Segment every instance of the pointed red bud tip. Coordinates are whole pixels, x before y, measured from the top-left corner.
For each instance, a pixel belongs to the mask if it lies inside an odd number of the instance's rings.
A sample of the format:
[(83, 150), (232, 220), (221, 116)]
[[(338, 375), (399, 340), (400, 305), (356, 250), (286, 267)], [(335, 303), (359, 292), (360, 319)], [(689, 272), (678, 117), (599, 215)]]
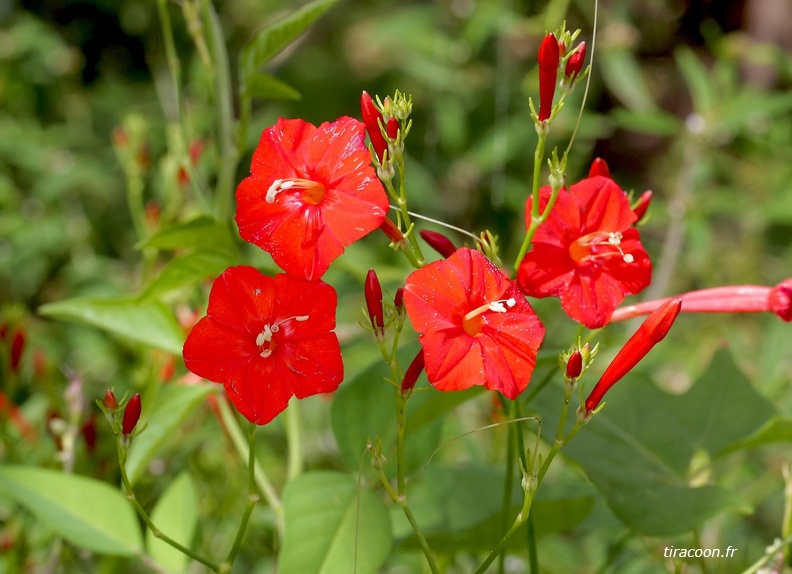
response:
[(445, 258), (450, 257), (457, 249), (453, 242), (445, 236), (436, 232), (428, 230), (421, 230), (419, 233), (426, 243)]
[(681, 310), (682, 300), (678, 298), (667, 301), (648, 316), (640, 327), (626, 343), (606, 369), (585, 402), (585, 408), (588, 413), (595, 410), (608, 390), (642, 360), (650, 350), (666, 336)]
[(19, 329), (13, 335), (10, 351), (10, 365), (12, 372), (17, 373), (20, 367), (22, 354), (25, 344), (25, 334), (23, 330)]
[(567, 361), (566, 368), (566, 377), (569, 379), (575, 379), (580, 376), (582, 369), (582, 356), (580, 350), (575, 350), (569, 357)]
[(396, 244), (403, 243), (405, 239), (404, 235), (401, 231), (395, 224), (393, 221), (386, 217), (380, 227), (380, 229), (384, 232), (391, 242)]
[(552, 33), (546, 35), (539, 47), (537, 59), (539, 66), (539, 79), (540, 101), (538, 116), (538, 120), (542, 122), (550, 118), (552, 110), (553, 100), (557, 82), (557, 76), (560, 57), (560, 53), (558, 41)]
[(564, 72), (566, 77), (570, 80), (574, 80), (582, 70), (585, 60), (586, 50), (586, 46), (585, 42), (581, 42), (574, 53), (568, 59)]
[(401, 387), (402, 394), (413, 389), (421, 372), (423, 371), (425, 364), (423, 348), (417, 354), (409, 366), (404, 376)]
[(640, 222), (645, 217), (652, 199), (652, 191), (647, 190), (640, 196), (638, 200), (632, 208), (633, 211), (636, 217), (636, 223)]
[(105, 394), (103, 402), (105, 407), (110, 410), (114, 410), (118, 408), (118, 403), (116, 398), (112, 390), (108, 389)]
[(394, 307), (397, 309), (402, 309), (404, 305), (403, 299), (404, 291), (404, 287), (399, 287), (396, 292), (394, 296)]
[(769, 310), (773, 312), (786, 323), (792, 321), (792, 279), (786, 279), (771, 290), (768, 299), (768, 304)]
[(382, 134), (379, 123), (382, 118), (380, 111), (378, 110), (371, 97), (366, 91), (363, 91), (361, 98), (361, 110), (362, 118), (371, 142), (378, 159), (382, 161), (387, 144)]
[(605, 160), (601, 158), (597, 157), (592, 162), (588, 175), (589, 177), (602, 176), (607, 178), (611, 178), (610, 170)]
[(140, 417), (141, 411), (141, 399), (139, 393), (135, 393), (130, 399), (124, 411), (122, 426), (123, 435), (126, 436), (132, 433)]
[(365, 282), (364, 292), (368, 312), (372, 326), (376, 334), (380, 336), (384, 335), (384, 317), (382, 301), (382, 289), (376, 273), (373, 269), (370, 269), (367, 274)]

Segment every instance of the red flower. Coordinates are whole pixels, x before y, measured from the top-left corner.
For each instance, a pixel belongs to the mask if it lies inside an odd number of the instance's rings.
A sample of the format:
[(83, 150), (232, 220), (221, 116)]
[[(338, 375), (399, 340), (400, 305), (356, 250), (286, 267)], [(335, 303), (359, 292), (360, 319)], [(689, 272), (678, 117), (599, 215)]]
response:
[[(688, 292), (677, 296), (683, 303), (683, 312), (706, 313), (738, 313), (773, 312), (783, 321), (788, 322), (792, 321), (792, 279), (786, 279), (774, 287), (751, 285), (724, 286)], [(610, 322), (620, 321), (651, 313), (672, 298), (648, 301), (616, 309), (611, 315)]]
[(539, 69), (540, 105), (538, 115), (539, 122), (549, 119), (552, 111), (553, 101), (557, 82), (558, 68), (560, 60), (560, 53), (559, 44), (553, 33), (549, 33), (544, 38), (539, 48), (537, 58)]
[(250, 421), (263, 426), (286, 408), (292, 395), (302, 398), (336, 390), (343, 377), (343, 367), (338, 339), (332, 330), (335, 326), (336, 293), (332, 287), (321, 281), (309, 282), (282, 274), (268, 278), (252, 267), (241, 266), (228, 268), (215, 282), (210, 292), (207, 316), (201, 319), (191, 331), (184, 345), (183, 354), (187, 368), (197, 375), (225, 385), (227, 394), (240, 412)]
[(271, 254), (276, 263), (290, 275), (310, 280), (319, 278), (327, 269), (331, 261), (343, 253), (344, 248), (380, 226), (388, 208), (388, 199), (370, 163), (371, 157), (364, 143), (364, 124), (352, 118), (343, 117), (332, 123), (325, 123), (317, 127), (300, 119), (288, 120), (282, 118), (272, 127), (265, 130), (252, 159), (251, 176), (242, 181), (236, 191), (237, 206), (236, 219), (242, 237)]
[(666, 336), (676, 319), (682, 306), (682, 299), (674, 299), (668, 301), (650, 314), (635, 333), (628, 340), (607, 368), (585, 401), (586, 412), (593, 411), (599, 404), (606, 392), (625, 375), (636, 366), (639, 361), (644, 358), (649, 351)]
[(527, 387), (545, 330), (532, 308), (522, 296), (514, 282), (509, 280), (497, 267), (480, 253), (467, 248), (461, 248), (447, 259), (438, 261), (413, 272), (408, 278), (405, 286), (404, 301), (408, 314), (423, 347), (427, 378), (439, 391), (462, 390), (477, 384), (499, 391), (512, 400)]
[[(632, 225), (636, 218), (623, 192), (613, 180), (600, 176), (594, 176), (583, 180), (569, 189), (562, 188), (553, 209), (546, 222), (538, 228), (532, 242), (534, 247), (526, 255), (518, 269), (517, 282), (524, 294), (536, 297), (559, 296), (565, 313), (589, 328), (599, 328), (607, 323), (611, 313), (627, 294), (637, 294), (651, 282), (651, 262), (639, 239), (639, 232)], [(550, 186), (540, 189), (540, 204), (546, 205), (551, 193)], [(526, 217), (530, 218), (532, 201), (529, 197), (526, 208)]]

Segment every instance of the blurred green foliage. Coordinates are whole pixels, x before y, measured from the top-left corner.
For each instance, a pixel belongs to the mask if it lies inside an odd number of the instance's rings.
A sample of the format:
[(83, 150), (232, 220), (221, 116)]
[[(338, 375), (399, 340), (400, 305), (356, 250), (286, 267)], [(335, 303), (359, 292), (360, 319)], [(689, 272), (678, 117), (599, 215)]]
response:
[[(410, 209), (472, 231), (490, 229), (499, 236), (504, 261), (511, 261), (519, 246), (536, 137), (527, 102), (538, 93), (534, 59), (540, 37), (566, 20), (592, 48), (593, 3), (583, 0), (520, 1), (514, 0), (341, 1), (275, 59), (259, 62), (249, 43), (259, 30), (296, 9), (290, 0), (219, 2), (215, 5), (234, 87), (247, 84), (251, 98), (246, 130), (224, 132), (222, 105), (212, 84), (223, 71), (205, 66), (217, 46), (194, 41), (182, 4), (167, 4), (177, 61), (169, 62), (156, 3), (139, 0), (72, 2), (61, 0), (0, 6), (0, 214), (0, 388), (37, 431), (32, 445), (8, 419), (0, 419), (0, 462), (58, 468), (57, 421), (81, 428), (94, 417), (99, 441), (94, 451), (81, 441), (75, 451), (74, 472), (117, 483), (112, 438), (92, 404), (108, 388), (144, 391), (144, 402), (156, 400), (161, 384), (186, 374), (177, 351), (180, 332), (204, 309), (207, 278), (242, 260), (274, 271), (271, 260), (237, 240), (231, 221), (211, 218), (234, 208), (211, 191), (244, 177), (261, 130), (283, 115), (318, 123), (346, 115), (357, 116), (360, 91), (386, 96), (398, 89), (414, 97), (413, 128), (407, 145)], [(583, 177), (593, 156), (603, 156), (624, 189), (654, 190), (651, 218), (640, 230), (655, 265), (654, 296), (725, 284), (776, 284), (792, 270), (792, 56), (780, 47), (754, 42), (733, 1), (705, 9), (674, 0), (640, 3), (616, 0), (601, 5), (592, 76), (569, 166), (570, 181)], [(680, 394), (705, 371), (724, 340), (759, 395), (775, 405), (780, 438), (792, 412), (790, 331), (774, 317), (681, 317), (671, 342), (650, 356), (641, 372), (663, 388)], [(139, 478), (144, 505), (151, 507), (184, 467), (195, 471), (200, 516), (221, 517), (198, 527), (197, 538), (210, 549), (228, 544), (245, 487), (238, 460), (226, 446), (210, 408), (197, 405), (195, 415), (173, 432), (178, 436)], [(690, 536), (655, 538), (633, 535), (569, 465), (558, 471), (558, 485), (571, 480), (581, 520), (548, 529), (538, 548), (547, 572), (593, 572), (607, 561), (611, 572), (664, 572), (663, 545), (694, 545)], [(742, 568), (779, 534), (782, 462), (788, 464), (788, 441), (717, 459), (710, 469), (754, 507), (749, 519), (728, 515), (712, 521), (701, 534), (709, 546), (739, 546)], [(391, 295), (410, 269), (380, 242), (368, 240), (351, 247), (326, 277), (339, 290), (339, 327), (350, 381), (366, 370), (378, 354), (359, 327), (362, 278), (374, 266)], [(0, 555), (0, 571), (48, 561), (48, 532), (6, 512), (8, 501), (0, 497), (0, 539), (13, 541)], [(346, 471), (333, 442), (327, 405), (317, 398), (303, 404), (305, 453), (311, 468)], [(71, 319), (56, 303), (76, 297), (127, 302), (134, 317), (110, 331), (49, 319), (37, 313), (44, 304), (50, 316)], [(254, 514), (251, 533), (264, 547), (243, 549), (238, 571), (271, 572), (268, 554), (276, 544), (273, 516), (264, 509)], [(538, 379), (578, 332), (550, 300), (535, 305), (549, 327)], [(136, 560), (90, 558), (66, 544), (59, 555), (66, 571), (145, 571)], [(282, 485), (286, 429), (279, 420), (262, 430), (258, 458)], [(487, 404), (461, 407), (423, 448), (490, 422)], [(489, 465), (504, 447), (502, 437), (486, 435), (444, 455)], [(549, 146), (567, 147), (585, 94), (580, 86), (555, 125)], [(159, 319), (169, 321), (162, 351), (140, 343)], [(387, 572), (412, 571), (412, 542), (403, 539), (405, 552), (389, 559)], [(26, 334), (20, 367), (12, 368), (9, 353), (13, 332)], [(626, 330), (618, 327), (597, 336), (613, 355)], [(448, 555), (449, 572), (470, 572), (463, 552)], [(224, 158), (228, 135), (242, 139), (238, 158)], [(771, 83), (751, 84), (751, 68), (770, 69)], [(460, 483), (468, 485), (487, 473), (471, 464)], [(244, 100), (225, 102), (235, 118), (247, 111)], [(83, 402), (77, 407), (64, 392), (71, 380)], [(357, 387), (340, 391), (343, 409)]]

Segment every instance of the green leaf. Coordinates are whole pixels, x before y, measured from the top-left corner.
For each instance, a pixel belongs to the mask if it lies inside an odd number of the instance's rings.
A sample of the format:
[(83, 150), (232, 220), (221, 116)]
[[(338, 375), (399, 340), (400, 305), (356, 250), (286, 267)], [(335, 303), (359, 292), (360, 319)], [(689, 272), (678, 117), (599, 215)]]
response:
[[(734, 493), (716, 485), (691, 486), (696, 469), (694, 462), (714, 458), (724, 452), (728, 446), (755, 431), (773, 412), (772, 405), (754, 391), (750, 384), (739, 371), (728, 351), (724, 349), (716, 353), (709, 368), (689, 391), (682, 395), (669, 395), (657, 389), (649, 380), (634, 373), (609, 392), (604, 410), (595, 416), (561, 452), (579, 463), (595, 486), (601, 491), (614, 513), (629, 526), (645, 534), (663, 536), (690, 531), (720, 512), (731, 511), (748, 512), (750, 506)], [(552, 413), (559, 412), (563, 391), (557, 387), (549, 388), (537, 398), (537, 404), (544, 414), (544, 428), (556, 428)]]
[(63, 473), (47, 469), (19, 466), (4, 466), (0, 471), (0, 490), (29, 511), (41, 522), (60, 536), (79, 547), (103, 554), (130, 556), (142, 553), (142, 537), (132, 506), (118, 490), (103, 482), (91, 478)]
[(707, 69), (689, 47), (681, 47), (676, 50), (674, 54), (676, 62), (689, 89), (693, 102), (693, 108), (696, 113), (704, 115), (709, 113), (713, 109), (715, 96), (711, 82), (711, 75)]
[(149, 247), (160, 249), (229, 249), (233, 249), (235, 243), (228, 225), (220, 222), (210, 216), (200, 216), (172, 226), (162, 230), (137, 244), (138, 249)]
[(751, 448), (777, 442), (792, 442), (792, 419), (782, 416), (778, 416), (770, 419), (761, 427), (753, 433), (743, 439), (733, 443), (726, 448), (722, 454), (726, 454), (737, 450)]
[(309, 572), (319, 574), (333, 574), (341, 572), (354, 572), (364, 574), (378, 572), (391, 550), (391, 527), (388, 513), (378, 497), (371, 492), (360, 487), (356, 478), (345, 474), (324, 471), (304, 474), (289, 483), (284, 491), (283, 500), (285, 532), (278, 568), (279, 574), (303, 574)]
[(676, 117), (662, 110), (658, 110), (636, 113), (624, 108), (615, 108), (611, 115), (617, 126), (630, 131), (658, 136), (673, 136), (679, 133), (683, 127), (683, 123)]
[(621, 47), (614, 47), (603, 51), (599, 55), (599, 65), (604, 80), (608, 87), (613, 93), (626, 107), (635, 112), (653, 111), (657, 107), (645, 81), (641, 67), (634, 54)]
[[(395, 455), (396, 423), (395, 389), (384, 380), (391, 373), (383, 361), (378, 361), (351, 381), (341, 386), (335, 395), (331, 410), (331, 426), (343, 458), (352, 469), (359, 469), (368, 441), (380, 440), (387, 458), (394, 459)], [(476, 395), (476, 391), (463, 392), (457, 396), (437, 397), (438, 392), (433, 389), (414, 393), (408, 402), (405, 445), (406, 471), (410, 472), (424, 464), (440, 442), (443, 422), (442, 416), (459, 403)], [(403, 366), (409, 364), (417, 351), (418, 346), (414, 343), (399, 350), (399, 360)], [(431, 404), (438, 410), (433, 413)], [(458, 393), (445, 393), (453, 396)]]
[[(197, 492), (193, 481), (189, 473), (185, 471), (180, 474), (168, 487), (152, 511), (151, 516), (153, 524), (162, 532), (177, 542), (189, 548), (196, 529), (198, 518)], [(171, 572), (185, 572), (190, 559), (184, 554), (163, 541), (155, 537), (152, 531), (148, 530), (146, 534), (146, 541), (149, 554), (162, 566)]]
[(246, 84), (249, 85), (254, 75), (277, 54), (292, 42), (339, 0), (318, 0), (304, 6), (292, 14), (268, 26), (256, 34), (254, 38), (243, 47), (240, 55), (242, 63), (241, 69), (244, 71)]
[(201, 250), (186, 253), (171, 260), (148, 282), (139, 296), (141, 300), (148, 300), (156, 298), (171, 291), (189, 286), (208, 278), (218, 277), (225, 269), (234, 264), (235, 258), (230, 251), (219, 251)]
[(272, 76), (264, 73), (255, 73), (248, 78), (247, 91), (249, 96), (263, 99), (286, 100), (297, 100), (301, 99), (301, 95), (296, 89)]
[(132, 341), (161, 349), (173, 354), (181, 354), (185, 336), (172, 313), (161, 303), (154, 301), (143, 302), (136, 299), (127, 297), (111, 299), (76, 298), (45, 304), (39, 308), (39, 313), (45, 316), (66, 321), (71, 321), (99, 328)]
[(213, 390), (213, 384), (191, 385), (171, 384), (164, 387), (153, 397), (146, 396), (144, 400), (140, 424), (147, 423), (145, 431), (137, 436), (128, 456), (126, 467), (130, 482), (134, 485), (144, 472), (149, 461), (158, 455), (169, 439), (172, 439), (184, 422), (202, 403), (207, 394)]

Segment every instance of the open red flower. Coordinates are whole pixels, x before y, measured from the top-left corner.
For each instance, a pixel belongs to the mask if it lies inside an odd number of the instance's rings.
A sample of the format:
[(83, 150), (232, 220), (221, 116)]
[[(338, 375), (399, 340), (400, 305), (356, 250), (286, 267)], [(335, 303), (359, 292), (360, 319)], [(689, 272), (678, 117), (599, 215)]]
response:
[[(520, 288), (526, 295), (537, 297), (558, 296), (565, 312), (572, 318), (590, 328), (599, 328), (607, 323), (611, 313), (627, 295), (637, 293), (649, 285), (651, 278), (651, 262), (639, 239), (639, 233), (632, 225), (636, 218), (624, 193), (614, 181), (601, 175), (583, 180), (569, 189), (562, 188), (548, 220), (538, 228), (532, 240), (533, 248), (527, 253), (518, 270), (517, 281)], [(548, 186), (540, 189), (540, 203), (543, 209), (552, 193)], [(526, 217), (530, 218), (532, 201), (529, 197), (526, 208)]]
[(317, 127), (300, 119), (281, 119), (272, 127), (264, 130), (252, 160), (251, 175), (242, 181), (236, 191), (237, 206), (236, 219), (242, 238), (270, 253), (276, 263), (290, 275), (310, 280), (319, 278), (344, 248), (380, 226), (388, 209), (388, 198), (370, 163), (371, 157), (365, 145), (365, 124), (349, 117), (343, 117), (332, 123), (325, 123)]
[(335, 290), (323, 281), (305, 281), (281, 273), (269, 278), (248, 265), (228, 268), (214, 283), (210, 293), (207, 315), (198, 322), (188, 336), (183, 349), (184, 360), (188, 369), (199, 376), (223, 384), (232, 402), (247, 419), (259, 425), (266, 424), (286, 408), (292, 395), (300, 398), (336, 390), (343, 377), (343, 367), (338, 340), (334, 332), (337, 298)]
[(512, 400), (527, 387), (545, 330), (531, 306), (520, 293), (516, 285), (482, 254), (462, 247), (447, 259), (438, 261), (413, 272), (408, 278), (404, 290), (404, 302), (410, 319), (417, 332), (424, 351), (425, 368), (428, 380), (438, 390), (447, 391), (464, 389), (476, 385), (499, 391)]

